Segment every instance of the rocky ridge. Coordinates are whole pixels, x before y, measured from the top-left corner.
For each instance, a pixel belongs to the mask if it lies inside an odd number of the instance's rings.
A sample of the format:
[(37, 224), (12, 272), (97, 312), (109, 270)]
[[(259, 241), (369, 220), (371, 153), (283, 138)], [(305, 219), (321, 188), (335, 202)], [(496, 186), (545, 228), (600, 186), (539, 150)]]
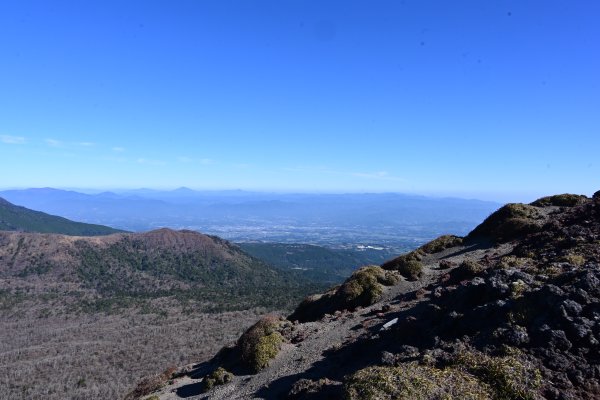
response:
[(559, 195), (544, 198), (530, 204), (508, 204), (494, 213), (464, 238), (445, 236), (382, 265), (362, 268), (342, 284), (321, 295), (308, 297), (288, 318), (274, 316), (260, 321), (229, 347), (224, 348), (209, 362), (182, 367), (143, 381), (127, 398), (160, 399), (199, 398), (222, 399), (340, 399), (598, 399), (600, 395), (600, 191), (593, 196)]

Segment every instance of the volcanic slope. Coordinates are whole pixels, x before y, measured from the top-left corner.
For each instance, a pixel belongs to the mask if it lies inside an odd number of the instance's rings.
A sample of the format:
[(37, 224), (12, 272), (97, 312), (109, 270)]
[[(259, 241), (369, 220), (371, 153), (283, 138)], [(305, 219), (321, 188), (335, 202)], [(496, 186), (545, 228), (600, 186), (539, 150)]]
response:
[(599, 191), (593, 197), (562, 195), (547, 197), (530, 204), (509, 204), (496, 211), (466, 237), (444, 236), (384, 264), (360, 269), (342, 284), (323, 294), (309, 297), (288, 317), (273, 316), (261, 320), (208, 362), (187, 366), (145, 379), (126, 397), (152, 399), (206, 398), (215, 399), (340, 399), (600, 399), (600, 195)]
[(323, 286), (305, 281), (294, 273), (272, 268), (224, 240), (190, 231), (159, 230), (140, 234), (124, 233), (94, 237), (16, 232), (0, 232), (0, 399), (114, 399), (122, 397), (141, 377), (170, 365), (209, 359), (218, 349), (238, 336), (261, 316), (271, 310), (289, 310), (306, 295), (323, 290)]
[(85, 311), (103, 311), (160, 298), (183, 302), (202, 311), (240, 310), (260, 306), (269, 308), (286, 309), (304, 295), (319, 288), (317, 284), (308, 283), (293, 273), (272, 268), (245, 253), (238, 247), (220, 238), (191, 231), (174, 231), (167, 228), (145, 233), (124, 233), (95, 237), (86, 237), (16, 232), (0, 232), (0, 290), (5, 298), (16, 298), (35, 302), (50, 293), (61, 294), (55, 307), (70, 309), (79, 308)]
[(85, 236), (93, 236), (106, 235), (123, 231), (100, 225), (89, 224), (71, 221), (65, 218), (48, 214), (12, 204), (4, 199), (0, 197), (0, 230), (46, 233), (55, 233), (68, 235)]

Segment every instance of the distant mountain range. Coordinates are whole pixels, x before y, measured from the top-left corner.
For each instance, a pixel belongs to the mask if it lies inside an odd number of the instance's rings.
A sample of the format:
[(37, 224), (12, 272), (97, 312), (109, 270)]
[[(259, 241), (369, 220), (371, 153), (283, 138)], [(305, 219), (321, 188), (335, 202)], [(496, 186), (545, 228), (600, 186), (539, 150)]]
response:
[(78, 236), (95, 236), (123, 232), (123, 231), (100, 225), (82, 223), (69, 220), (65, 218), (31, 210), (20, 206), (16, 206), (0, 197), (0, 230), (47, 233), (55, 233)]
[(144, 231), (165, 227), (194, 230), (216, 235), (235, 241), (256, 241), (290, 243), (309, 243), (332, 246), (348, 243), (381, 244), (398, 252), (415, 247), (444, 233), (465, 234), (501, 205), (492, 202), (451, 198), (438, 198), (391, 193), (369, 194), (286, 194), (237, 191), (195, 191), (184, 187), (170, 192), (145, 189), (90, 194), (49, 188), (1, 191), (0, 196), (15, 204), (80, 221), (111, 226), (132, 231)]

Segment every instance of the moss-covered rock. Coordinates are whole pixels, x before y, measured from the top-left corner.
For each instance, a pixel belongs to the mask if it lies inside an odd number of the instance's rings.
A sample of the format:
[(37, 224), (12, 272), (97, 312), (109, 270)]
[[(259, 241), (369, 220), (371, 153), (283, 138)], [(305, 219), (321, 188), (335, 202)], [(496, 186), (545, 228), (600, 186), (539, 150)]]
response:
[(498, 243), (508, 242), (528, 234), (540, 231), (543, 219), (537, 207), (518, 203), (507, 204), (492, 214), (481, 224), (474, 229), (466, 238), (468, 240), (486, 239)]
[(531, 203), (532, 206), (541, 207), (551, 206), (572, 207), (582, 203), (588, 198), (584, 195), (566, 194), (559, 194), (561, 195), (556, 195), (544, 197), (537, 200)]
[(250, 328), (239, 338), (237, 346), (240, 352), (242, 362), (255, 373), (267, 367), (271, 359), (275, 358), (279, 351), (284, 340), (280, 330), (289, 322), (281, 318), (271, 316), (267, 316), (260, 320)]
[(397, 367), (371, 367), (360, 370), (348, 378), (345, 384), (345, 399), (350, 400), (414, 400), (447, 399), (483, 400), (492, 399), (491, 392), (487, 385), (479, 381), (471, 375), (463, 371), (449, 368), (443, 369), (411, 363), (407, 363)]

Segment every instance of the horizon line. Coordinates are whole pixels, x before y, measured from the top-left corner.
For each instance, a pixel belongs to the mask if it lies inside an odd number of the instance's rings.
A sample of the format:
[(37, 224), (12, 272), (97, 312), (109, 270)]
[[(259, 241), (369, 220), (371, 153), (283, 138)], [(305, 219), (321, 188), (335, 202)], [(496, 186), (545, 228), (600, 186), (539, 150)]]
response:
[[(499, 203), (514, 202), (529, 202), (541, 197), (560, 193), (542, 193), (542, 191), (529, 191), (499, 192), (464, 190), (423, 190), (419, 191), (375, 190), (342, 189), (338, 190), (319, 190), (303, 188), (285, 189), (261, 188), (202, 188), (186, 186), (162, 186), (130, 187), (89, 187), (67, 186), (13, 186), (9, 187), (0, 187), (0, 191), (16, 191), (48, 189), (62, 191), (70, 191), (78, 193), (94, 195), (109, 192), (116, 193), (130, 191), (147, 191), (172, 193), (181, 190), (187, 190), (198, 193), (234, 192), (243, 193), (270, 194), (280, 195), (303, 194), (325, 195), (364, 194), (393, 194), (437, 198), (451, 198), (469, 200), (475, 200)], [(591, 193), (578, 193), (590, 197)]]

